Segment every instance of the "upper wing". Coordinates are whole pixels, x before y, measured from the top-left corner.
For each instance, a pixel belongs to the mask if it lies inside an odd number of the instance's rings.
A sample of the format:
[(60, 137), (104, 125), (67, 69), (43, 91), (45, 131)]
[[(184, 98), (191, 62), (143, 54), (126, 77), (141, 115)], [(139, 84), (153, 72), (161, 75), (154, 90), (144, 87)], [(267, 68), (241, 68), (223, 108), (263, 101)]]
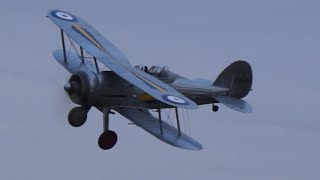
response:
[(192, 101), (166, 84), (154, 77), (148, 74), (138, 70), (131, 65), (126, 57), (110, 42), (105, 38), (90, 25), (80, 18), (69, 13), (64, 12), (59, 10), (50, 10), (47, 16), (60, 28), (82, 47), (89, 53), (94, 56), (118, 75), (141, 89), (153, 97), (164, 103), (177, 107), (184, 108), (193, 109), (197, 108), (197, 104)]
[(201, 150), (202, 148), (201, 144), (194, 140), (192, 138), (181, 132), (181, 133), (180, 137), (176, 128), (163, 121), (162, 122), (162, 134), (160, 133), (160, 129), (159, 120), (151, 114), (148, 110), (144, 109), (128, 108), (112, 108), (116, 111), (131, 121), (136, 125), (140, 127), (159, 139), (173, 146), (178, 147), (183, 149), (194, 150)]

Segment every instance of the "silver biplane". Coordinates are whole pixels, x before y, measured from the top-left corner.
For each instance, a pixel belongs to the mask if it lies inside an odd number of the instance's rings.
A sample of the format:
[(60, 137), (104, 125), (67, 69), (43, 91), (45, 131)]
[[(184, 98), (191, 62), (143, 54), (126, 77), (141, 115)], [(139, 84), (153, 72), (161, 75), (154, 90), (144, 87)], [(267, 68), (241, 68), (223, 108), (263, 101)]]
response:
[[(101, 149), (106, 150), (111, 149), (117, 142), (117, 134), (113, 131), (109, 129), (109, 114), (115, 111), (125, 117), (133, 123), (159, 139), (173, 146), (190, 150), (202, 150), (202, 145), (180, 130), (180, 126), (178, 108), (195, 109), (200, 105), (211, 104), (214, 112), (218, 111), (217, 103), (221, 103), (230, 108), (239, 112), (248, 113), (252, 111), (251, 106), (241, 98), (246, 96), (251, 89), (252, 83), (252, 70), (249, 64), (244, 61), (237, 61), (228, 66), (217, 78), (214, 82), (199, 80), (190, 80), (179, 75), (171, 71), (166, 67), (152, 66), (153, 67), (141, 66), (132, 66), (125, 55), (90, 25), (81, 18), (70, 13), (59, 10), (50, 10), (46, 16), (59, 27), (62, 41), (62, 49), (53, 51), (53, 55), (57, 62), (72, 74), (69, 80), (64, 87), (70, 98), (73, 102), (79, 105), (71, 110), (68, 115), (68, 121), (72, 127), (79, 127), (83, 125), (87, 118), (87, 114), (93, 106), (103, 113), (103, 126), (104, 130), (98, 140), (98, 144)], [(163, 121), (160, 110), (165, 108), (173, 108), (175, 112), (177, 125), (175, 126)], [(76, 52), (67, 51), (65, 39), (66, 34)], [(154, 116), (150, 111), (152, 109), (158, 111), (158, 117)], [(101, 65), (111, 69), (109, 70), (101, 70)], [(79, 48), (75, 48), (75, 44), (79, 44)]]

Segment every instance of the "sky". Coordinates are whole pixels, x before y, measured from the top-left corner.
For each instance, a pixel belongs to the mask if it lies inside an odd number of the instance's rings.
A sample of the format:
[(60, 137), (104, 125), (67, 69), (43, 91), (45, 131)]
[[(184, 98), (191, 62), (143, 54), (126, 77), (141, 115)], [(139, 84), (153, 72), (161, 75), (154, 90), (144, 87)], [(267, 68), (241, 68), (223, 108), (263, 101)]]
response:
[[(320, 179), (320, 116), (318, 112), (320, 97), (319, 65), (320, 51), (320, 21), (319, 2), (309, 0), (257, 1), (201, 0), (197, 1), (173, 0), (151, 1), (147, 0), (127, 1), (65, 1), (59, 0), (51, 1), (29, 0), (31, 1), (3, 0), (0, 7), (0, 20), (1, 24), (0, 45), (1, 58), (0, 65), (1, 100), (0, 139), (0, 179), (164, 179), (217, 179), (222, 180), (245, 179), (265, 180), (276, 179)], [(239, 59), (244, 59), (252, 65), (254, 78), (253, 89), (245, 99), (253, 106), (254, 111), (250, 114), (240, 114), (220, 105), (220, 112), (212, 113), (210, 105), (202, 106), (196, 110), (189, 111), (191, 131), (191, 136), (203, 145), (203, 151), (187, 151), (170, 146), (156, 139), (138, 127), (128, 125), (129, 121), (117, 114), (111, 116), (110, 128), (118, 133), (118, 142), (114, 148), (109, 151), (101, 151), (97, 145), (97, 140), (102, 131), (102, 114), (96, 110), (92, 109), (84, 126), (79, 128), (70, 127), (66, 119), (68, 111), (75, 105), (70, 102), (64, 92), (63, 87), (70, 75), (53, 60), (52, 51), (61, 47), (59, 30), (46, 16), (47, 10), (57, 8), (79, 15), (95, 27), (127, 55), (132, 64), (161, 65), (169, 66), (171, 70), (189, 78), (203, 78), (214, 80), (221, 71), (231, 63)]]

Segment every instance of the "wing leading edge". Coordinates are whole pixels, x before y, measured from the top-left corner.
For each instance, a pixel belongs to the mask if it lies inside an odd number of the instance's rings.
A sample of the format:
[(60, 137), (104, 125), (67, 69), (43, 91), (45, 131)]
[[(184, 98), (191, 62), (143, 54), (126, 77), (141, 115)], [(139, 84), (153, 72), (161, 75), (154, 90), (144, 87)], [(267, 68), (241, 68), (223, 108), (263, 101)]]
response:
[(58, 10), (52, 10), (48, 12), (47, 17), (51, 20), (60, 28), (89, 53), (95, 57), (101, 62), (113, 71), (118, 75), (131, 83), (147, 93), (151, 96), (162, 102), (170, 105), (175, 107), (191, 109), (197, 109), (197, 104), (186, 97), (168, 85), (164, 83), (156, 78), (148, 74), (138, 70), (131, 65), (128, 60), (127, 57), (97, 31), (90, 25), (80, 18), (69, 13)]
[(163, 130), (162, 136), (160, 132), (159, 120), (151, 114), (148, 110), (144, 109), (128, 108), (112, 108), (116, 111), (131, 121), (136, 125), (147, 131), (149, 133), (154, 136), (160, 140), (169, 144), (176, 147), (189, 150), (200, 150), (203, 148), (200, 143), (194, 140), (190, 137), (183, 133), (181, 133), (180, 137), (178, 134), (178, 130), (174, 127), (163, 121), (162, 122), (162, 132)]

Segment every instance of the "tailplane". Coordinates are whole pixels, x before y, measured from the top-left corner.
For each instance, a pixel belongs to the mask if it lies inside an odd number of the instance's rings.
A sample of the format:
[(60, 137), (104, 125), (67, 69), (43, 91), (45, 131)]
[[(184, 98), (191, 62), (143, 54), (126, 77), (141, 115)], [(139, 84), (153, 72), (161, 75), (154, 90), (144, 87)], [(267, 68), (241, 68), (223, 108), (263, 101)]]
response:
[(229, 96), (219, 96), (214, 98), (222, 104), (236, 111), (244, 113), (250, 113), (252, 112), (252, 108), (250, 104), (249, 104), (245, 101), (241, 99), (234, 98)]

